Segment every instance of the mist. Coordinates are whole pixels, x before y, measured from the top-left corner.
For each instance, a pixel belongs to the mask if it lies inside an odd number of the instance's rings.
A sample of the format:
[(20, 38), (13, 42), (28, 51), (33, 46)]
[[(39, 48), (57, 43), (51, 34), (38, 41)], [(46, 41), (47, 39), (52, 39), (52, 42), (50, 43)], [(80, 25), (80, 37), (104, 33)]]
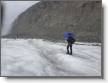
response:
[(3, 5), (4, 12), (3, 15), (4, 13), (3, 18), (3, 24), (1, 34), (1, 36), (4, 36), (10, 33), (12, 26), (12, 24), (17, 17), (22, 13), (28, 9), (30, 7), (35, 4), (39, 2), (40, 1), (2, 1)]

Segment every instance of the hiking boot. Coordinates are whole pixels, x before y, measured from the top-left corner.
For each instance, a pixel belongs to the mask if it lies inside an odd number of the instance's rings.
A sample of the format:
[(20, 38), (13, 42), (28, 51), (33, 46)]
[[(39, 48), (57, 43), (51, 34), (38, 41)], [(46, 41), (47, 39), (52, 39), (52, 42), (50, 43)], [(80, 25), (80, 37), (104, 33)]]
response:
[(66, 54), (69, 54), (69, 52), (66, 52)]
[(72, 52), (68, 53), (71, 55), (72, 55)]

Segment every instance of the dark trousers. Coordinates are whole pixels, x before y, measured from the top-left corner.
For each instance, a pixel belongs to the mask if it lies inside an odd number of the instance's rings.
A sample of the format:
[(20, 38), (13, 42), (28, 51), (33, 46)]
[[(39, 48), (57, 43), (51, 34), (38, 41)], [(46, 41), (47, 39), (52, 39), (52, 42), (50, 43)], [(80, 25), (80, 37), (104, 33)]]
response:
[(68, 42), (67, 49), (67, 54), (71, 54), (72, 56), (72, 43)]

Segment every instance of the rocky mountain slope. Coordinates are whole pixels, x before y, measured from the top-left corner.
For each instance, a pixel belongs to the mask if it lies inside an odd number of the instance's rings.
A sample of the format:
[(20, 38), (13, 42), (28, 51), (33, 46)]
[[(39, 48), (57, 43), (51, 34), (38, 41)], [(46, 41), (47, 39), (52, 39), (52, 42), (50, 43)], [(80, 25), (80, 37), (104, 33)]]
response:
[(15, 38), (39, 38), (53, 40), (63, 40), (63, 36), (64, 32), (68, 31), (70, 32), (74, 32), (76, 35), (77, 41), (90, 42), (101, 42), (101, 38), (102, 32), (101, 34), (102, 24), (102, 10), (101, 1), (42, 1), (34, 5), (26, 11), (19, 16), (15, 21), (13, 24), (12, 30), (10, 34), (4, 37)]

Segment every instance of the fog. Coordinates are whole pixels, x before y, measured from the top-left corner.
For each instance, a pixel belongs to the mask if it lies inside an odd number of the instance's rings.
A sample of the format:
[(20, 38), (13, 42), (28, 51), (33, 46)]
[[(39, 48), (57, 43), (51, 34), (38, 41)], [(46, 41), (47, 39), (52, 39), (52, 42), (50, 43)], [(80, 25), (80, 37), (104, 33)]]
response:
[(12, 25), (12, 24), (14, 21), (18, 16), (19, 15), (23, 12), (25, 11), (30, 7), (35, 4), (39, 2), (40, 1), (2, 1), (4, 9), (4, 14), (3, 23), (1, 35), (3, 36), (8, 34), (10, 32)]

